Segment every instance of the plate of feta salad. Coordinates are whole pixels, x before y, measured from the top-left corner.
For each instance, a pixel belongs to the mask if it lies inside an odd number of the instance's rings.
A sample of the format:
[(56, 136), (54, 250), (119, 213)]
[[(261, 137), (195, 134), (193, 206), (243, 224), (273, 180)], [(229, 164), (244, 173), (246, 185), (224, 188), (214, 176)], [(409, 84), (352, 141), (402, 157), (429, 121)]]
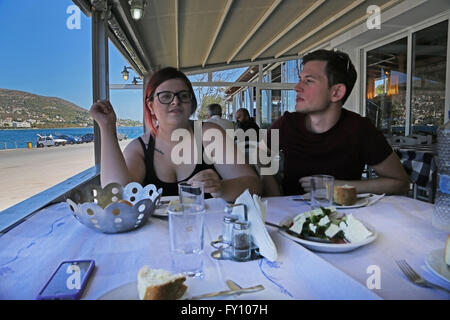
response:
[(365, 223), (357, 219), (351, 214), (345, 214), (336, 211), (336, 207), (331, 207), (325, 208), (321, 207), (317, 209), (302, 213), (281, 223), (285, 227), (280, 229), (280, 233), (284, 236), (294, 241), (299, 243), (310, 250), (322, 252), (347, 252), (368, 244), (374, 241), (377, 237), (377, 233), (374, 228)]

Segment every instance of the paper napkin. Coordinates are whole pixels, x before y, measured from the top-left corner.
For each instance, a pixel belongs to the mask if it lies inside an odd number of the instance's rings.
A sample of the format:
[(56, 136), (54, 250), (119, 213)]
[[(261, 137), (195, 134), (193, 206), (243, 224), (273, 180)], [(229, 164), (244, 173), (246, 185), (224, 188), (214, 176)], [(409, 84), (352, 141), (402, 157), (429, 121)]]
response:
[[(277, 249), (266, 228), (264, 222), (266, 218), (267, 210), (267, 200), (263, 202), (258, 195), (253, 195), (253, 198), (247, 189), (236, 199), (235, 204), (245, 204), (247, 208), (247, 213), (250, 224), (250, 233), (252, 234), (255, 245), (259, 248), (259, 253), (270, 261), (275, 261), (277, 258)], [(239, 206), (233, 208), (232, 214), (239, 216), (239, 218), (243, 220), (245, 219), (243, 207)]]

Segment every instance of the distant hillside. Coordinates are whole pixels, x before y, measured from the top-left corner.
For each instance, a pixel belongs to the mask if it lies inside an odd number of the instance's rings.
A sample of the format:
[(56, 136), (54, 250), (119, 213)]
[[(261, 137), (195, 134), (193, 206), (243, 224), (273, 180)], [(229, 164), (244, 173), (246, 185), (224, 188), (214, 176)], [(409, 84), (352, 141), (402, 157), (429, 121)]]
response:
[[(92, 119), (86, 109), (80, 107), (73, 103), (59, 98), (42, 96), (26, 92), (6, 89), (0, 89), (0, 127), (5, 128), (13, 127), (13, 123), (22, 123), (18, 126), (28, 126), (27, 123), (32, 127), (44, 128), (59, 127), (83, 127), (92, 126)], [(135, 126), (142, 124), (132, 120), (123, 120), (119, 119), (117, 124), (127, 126)]]

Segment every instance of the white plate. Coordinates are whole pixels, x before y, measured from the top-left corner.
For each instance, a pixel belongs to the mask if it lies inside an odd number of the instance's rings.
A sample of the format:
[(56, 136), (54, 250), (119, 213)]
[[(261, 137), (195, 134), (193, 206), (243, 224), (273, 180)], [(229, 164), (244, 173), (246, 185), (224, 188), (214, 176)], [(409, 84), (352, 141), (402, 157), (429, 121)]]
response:
[(446, 281), (450, 283), (450, 267), (446, 265), (444, 258), (444, 248), (443, 248), (432, 251), (429, 255), (428, 255), (425, 261), (428, 268), (436, 275)]
[[(357, 195), (357, 200), (355, 204), (346, 206), (341, 205), (334, 203), (333, 202), (333, 206), (337, 209), (346, 209), (357, 208), (367, 206), (370, 202), (370, 198), (376, 195), (369, 193), (363, 193)], [(309, 201), (311, 200), (310, 193), (307, 193), (302, 196), (303, 200)]]
[(369, 198), (358, 198), (355, 204), (346, 206), (335, 204), (334, 205), (336, 209), (347, 209), (363, 207), (369, 204)]
[[(137, 281), (135, 281), (120, 286), (107, 292), (97, 299), (98, 300), (140, 300), (139, 298), (137, 286)], [(188, 289), (180, 299), (181, 300), (187, 298), (187, 295)], [(186, 286), (190, 279), (186, 279), (185, 284), (186, 284)]]
[(334, 253), (345, 252), (351, 251), (368, 244), (374, 241), (377, 237), (377, 233), (374, 228), (365, 223), (364, 222), (365, 227), (373, 234), (361, 242), (353, 243), (346, 243), (340, 244), (324, 242), (314, 241), (302, 239), (292, 235), (286, 232), (285, 230), (279, 229), (279, 232), (284, 236), (296, 242), (313, 251)]
[(168, 209), (170, 201), (179, 199), (179, 196), (164, 196), (160, 198), (160, 203), (164, 202), (164, 203), (159, 205), (155, 210), (153, 213), (153, 215), (158, 216), (163, 216), (167, 217), (168, 215)]
[[(226, 284), (220, 288), (215, 289), (211, 289), (217, 287), (217, 281), (215, 280), (198, 279), (187, 277), (184, 283), (188, 288), (184, 294), (179, 300), (187, 299), (187, 298), (215, 291), (227, 290)], [(134, 282), (127, 283), (117, 287), (105, 293), (96, 300), (139, 300), (137, 285), (137, 281), (132, 281)], [(221, 297), (207, 298), (208, 300), (212, 299), (216, 300), (217, 299), (221, 300), (222, 299), (233, 299), (233, 296), (219, 296)]]
[(135, 281), (118, 287), (107, 292), (97, 299), (100, 300), (139, 300), (138, 292), (137, 287), (137, 282)]

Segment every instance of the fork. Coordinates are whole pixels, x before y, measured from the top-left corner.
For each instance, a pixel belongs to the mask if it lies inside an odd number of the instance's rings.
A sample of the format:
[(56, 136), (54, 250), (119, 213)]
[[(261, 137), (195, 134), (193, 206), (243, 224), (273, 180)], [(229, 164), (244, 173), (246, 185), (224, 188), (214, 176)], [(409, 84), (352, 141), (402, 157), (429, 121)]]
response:
[(401, 259), (403, 260), (396, 260), (397, 265), (398, 265), (401, 270), (407, 277), (410, 281), (419, 286), (424, 287), (433, 288), (431, 287), (437, 288), (443, 290), (447, 292), (450, 292), (450, 290), (440, 286), (427, 281), (423, 278), (416, 272), (414, 271), (406, 261), (407, 260)]

